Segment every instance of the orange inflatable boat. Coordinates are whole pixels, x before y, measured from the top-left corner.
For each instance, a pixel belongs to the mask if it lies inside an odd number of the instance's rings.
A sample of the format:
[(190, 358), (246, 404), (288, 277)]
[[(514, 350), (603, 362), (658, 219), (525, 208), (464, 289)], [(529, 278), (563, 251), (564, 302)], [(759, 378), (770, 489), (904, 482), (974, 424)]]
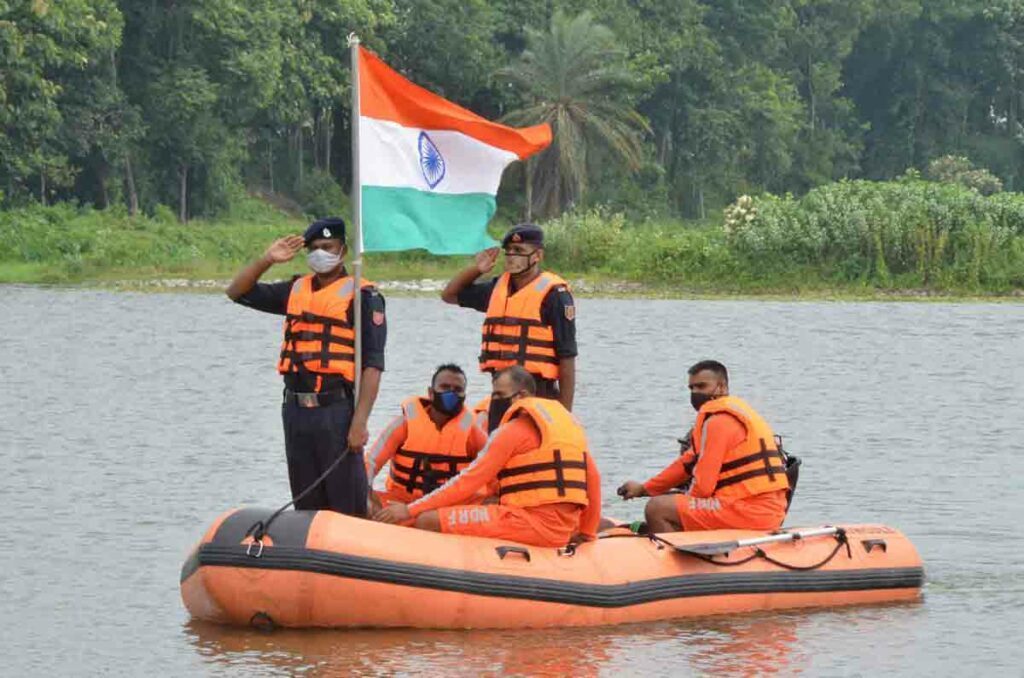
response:
[(640, 536), (618, 528), (572, 550), (534, 547), (488, 539), (445, 535), (362, 520), (327, 511), (288, 511), (275, 518), (260, 542), (247, 535), (272, 512), (252, 508), (227, 512), (213, 524), (181, 568), (181, 592), (186, 607), (194, 618), (237, 625), (319, 627), (513, 628), (604, 625), (757, 610), (914, 600), (920, 596), (924, 567), (914, 547), (899, 531), (876, 524), (786, 530), (772, 534), (735, 530)]

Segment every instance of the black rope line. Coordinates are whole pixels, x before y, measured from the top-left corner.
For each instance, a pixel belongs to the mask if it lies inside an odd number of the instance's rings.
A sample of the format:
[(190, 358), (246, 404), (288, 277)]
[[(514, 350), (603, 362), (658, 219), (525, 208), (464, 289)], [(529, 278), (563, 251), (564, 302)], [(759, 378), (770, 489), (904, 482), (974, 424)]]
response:
[[(831, 562), (845, 545), (848, 558), (852, 559), (852, 551), (845, 530), (840, 528), (832, 535), (836, 540), (836, 546), (823, 560), (815, 564), (804, 566), (787, 563), (776, 559), (769, 555), (761, 547), (756, 547), (753, 553), (748, 557), (735, 561), (728, 561), (716, 560), (714, 556), (695, 553), (680, 548), (670, 541), (656, 534), (619, 533), (598, 535), (598, 539), (621, 538), (646, 538), (662, 547), (667, 546), (679, 553), (690, 556), (711, 564), (722, 567), (734, 567), (743, 565), (760, 558), (780, 568), (793, 571), (812, 571), (820, 568)], [(793, 542), (800, 540), (804, 537), (794, 536)]]
[(277, 517), (287, 509), (306, 496), (318, 485), (333, 471), (337, 468), (342, 461), (347, 457), (351, 450), (347, 445), (345, 449), (338, 457), (320, 476), (298, 495), (275, 511), (266, 521), (261, 520), (256, 522), (246, 531), (245, 536), (252, 536), (255, 542), (260, 542), (267, 533), (271, 525)]

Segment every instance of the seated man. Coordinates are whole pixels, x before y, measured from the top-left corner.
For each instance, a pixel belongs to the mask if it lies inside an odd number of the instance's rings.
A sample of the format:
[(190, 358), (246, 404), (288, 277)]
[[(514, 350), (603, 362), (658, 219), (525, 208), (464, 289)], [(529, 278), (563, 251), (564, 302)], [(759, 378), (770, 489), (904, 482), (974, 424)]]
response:
[(370, 484), (386, 463), (391, 462), (384, 492), (371, 493), (371, 509), (376, 510), (392, 501), (407, 503), (433, 491), (467, 467), (485, 445), (487, 437), (474, 423), (474, 415), (464, 404), (466, 392), (466, 375), (457, 364), (445, 364), (437, 368), (432, 378), (427, 398), (413, 397), (402, 403), (402, 415), (395, 417), (374, 443), (366, 459), (367, 474)]
[[(688, 370), (692, 405), (698, 413), (692, 431), (691, 443), (674, 462), (646, 483), (627, 481), (617, 491), (625, 500), (643, 496), (653, 496), (644, 510), (649, 531), (653, 533), (687, 530), (739, 529), (774, 530), (780, 527), (786, 515), (788, 482), (784, 460), (777, 447), (772, 429), (746, 402), (728, 393), (728, 370), (721, 363), (709, 360), (697, 363)], [(685, 493), (665, 494), (670, 489), (686, 485)]]
[[(439, 532), (498, 538), (539, 546), (563, 546), (570, 542), (595, 538), (601, 509), (600, 479), (581, 426), (559, 401), (535, 397), (537, 383), (522, 366), (511, 366), (499, 372), (493, 383), (490, 417), (501, 422), (474, 462), (464, 471), (439, 489), (409, 504), (394, 502), (375, 514), (375, 519), (386, 523), (402, 523), (415, 518), (415, 527)], [(464, 506), (466, 500), (495, 480), (499, 489), (498, 504)]]

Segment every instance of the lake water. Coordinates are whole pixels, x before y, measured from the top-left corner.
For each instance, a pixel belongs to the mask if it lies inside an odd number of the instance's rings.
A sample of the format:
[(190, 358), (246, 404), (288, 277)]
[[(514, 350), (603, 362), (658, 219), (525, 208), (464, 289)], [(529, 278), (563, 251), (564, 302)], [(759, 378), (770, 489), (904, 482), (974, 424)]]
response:
[[(753, 402), (805, 463), (789, 523), (880, 522), (902, 529), (915, 542), (925, 562), (927, 581), (923, 603), (737, 616), (595, 629), (511, 632), (334, 631), (265, 633), (190, 623), (178, 593), (178, 571), (187, 552), (218, 513), (238, 504), (276, 506), (289, 499), (279, 411), (280, 383), (274, 370), (281, 320), (233, 305), (222, 296), (123, 293), (94, 290), (1, 287), (0, 294), (0, 509), (8, 534), (0, 554), (2, 675), (285, 675), (430, 673), (441, 675), (747, 674), (768, 672), (822, 674), (1022, 675), (1024, 663), (1024, 305), (709, 301), (579, 300), (580, 381), (575, 409), (587, 428), (603, 474), (606, 515), (630, 519), (641, 516), (643, 503), (619, 501), (613, 489), (626, 478), (643, 480), (674, 459), (676, 436), (692, 416), (684, 386), (687, 365), (712, 356), (730, 366), (733, 392)], [(479, 315), (429, 298), (389, 298), (388, 367), (371, 424), (372, 436), (397, 412), (400, 399), (424, 391), (434, 364), (454, 360), (470, 366), (477, 351)], [(473, 372), (470, 397), (484, 395), (486, 381)]]

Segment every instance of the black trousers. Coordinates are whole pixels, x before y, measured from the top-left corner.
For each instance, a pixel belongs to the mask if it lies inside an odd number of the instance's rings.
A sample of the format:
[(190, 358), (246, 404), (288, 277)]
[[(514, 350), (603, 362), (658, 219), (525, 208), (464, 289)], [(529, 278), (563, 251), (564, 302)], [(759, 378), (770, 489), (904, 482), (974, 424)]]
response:
[[(282, 405), (282, 412), (289, 479), (293, 499), (310, 486), (345, 450), (353, 412), (352, 399), (345, 399), (322, 407), (308, 408), (301, 407), (291, 398)], [(365, 516), (367, 509), (368, 483), (362, 455), (350, 453), (316, 488), (294, 505), (299, 510), (328, 509), (355, 516)]]
[(535, 376), (535, 380), (537, 388), (537, 397), (555, 400), (559, 399), (560, 395), (560, 391), (558, 381), (541, 378)]

